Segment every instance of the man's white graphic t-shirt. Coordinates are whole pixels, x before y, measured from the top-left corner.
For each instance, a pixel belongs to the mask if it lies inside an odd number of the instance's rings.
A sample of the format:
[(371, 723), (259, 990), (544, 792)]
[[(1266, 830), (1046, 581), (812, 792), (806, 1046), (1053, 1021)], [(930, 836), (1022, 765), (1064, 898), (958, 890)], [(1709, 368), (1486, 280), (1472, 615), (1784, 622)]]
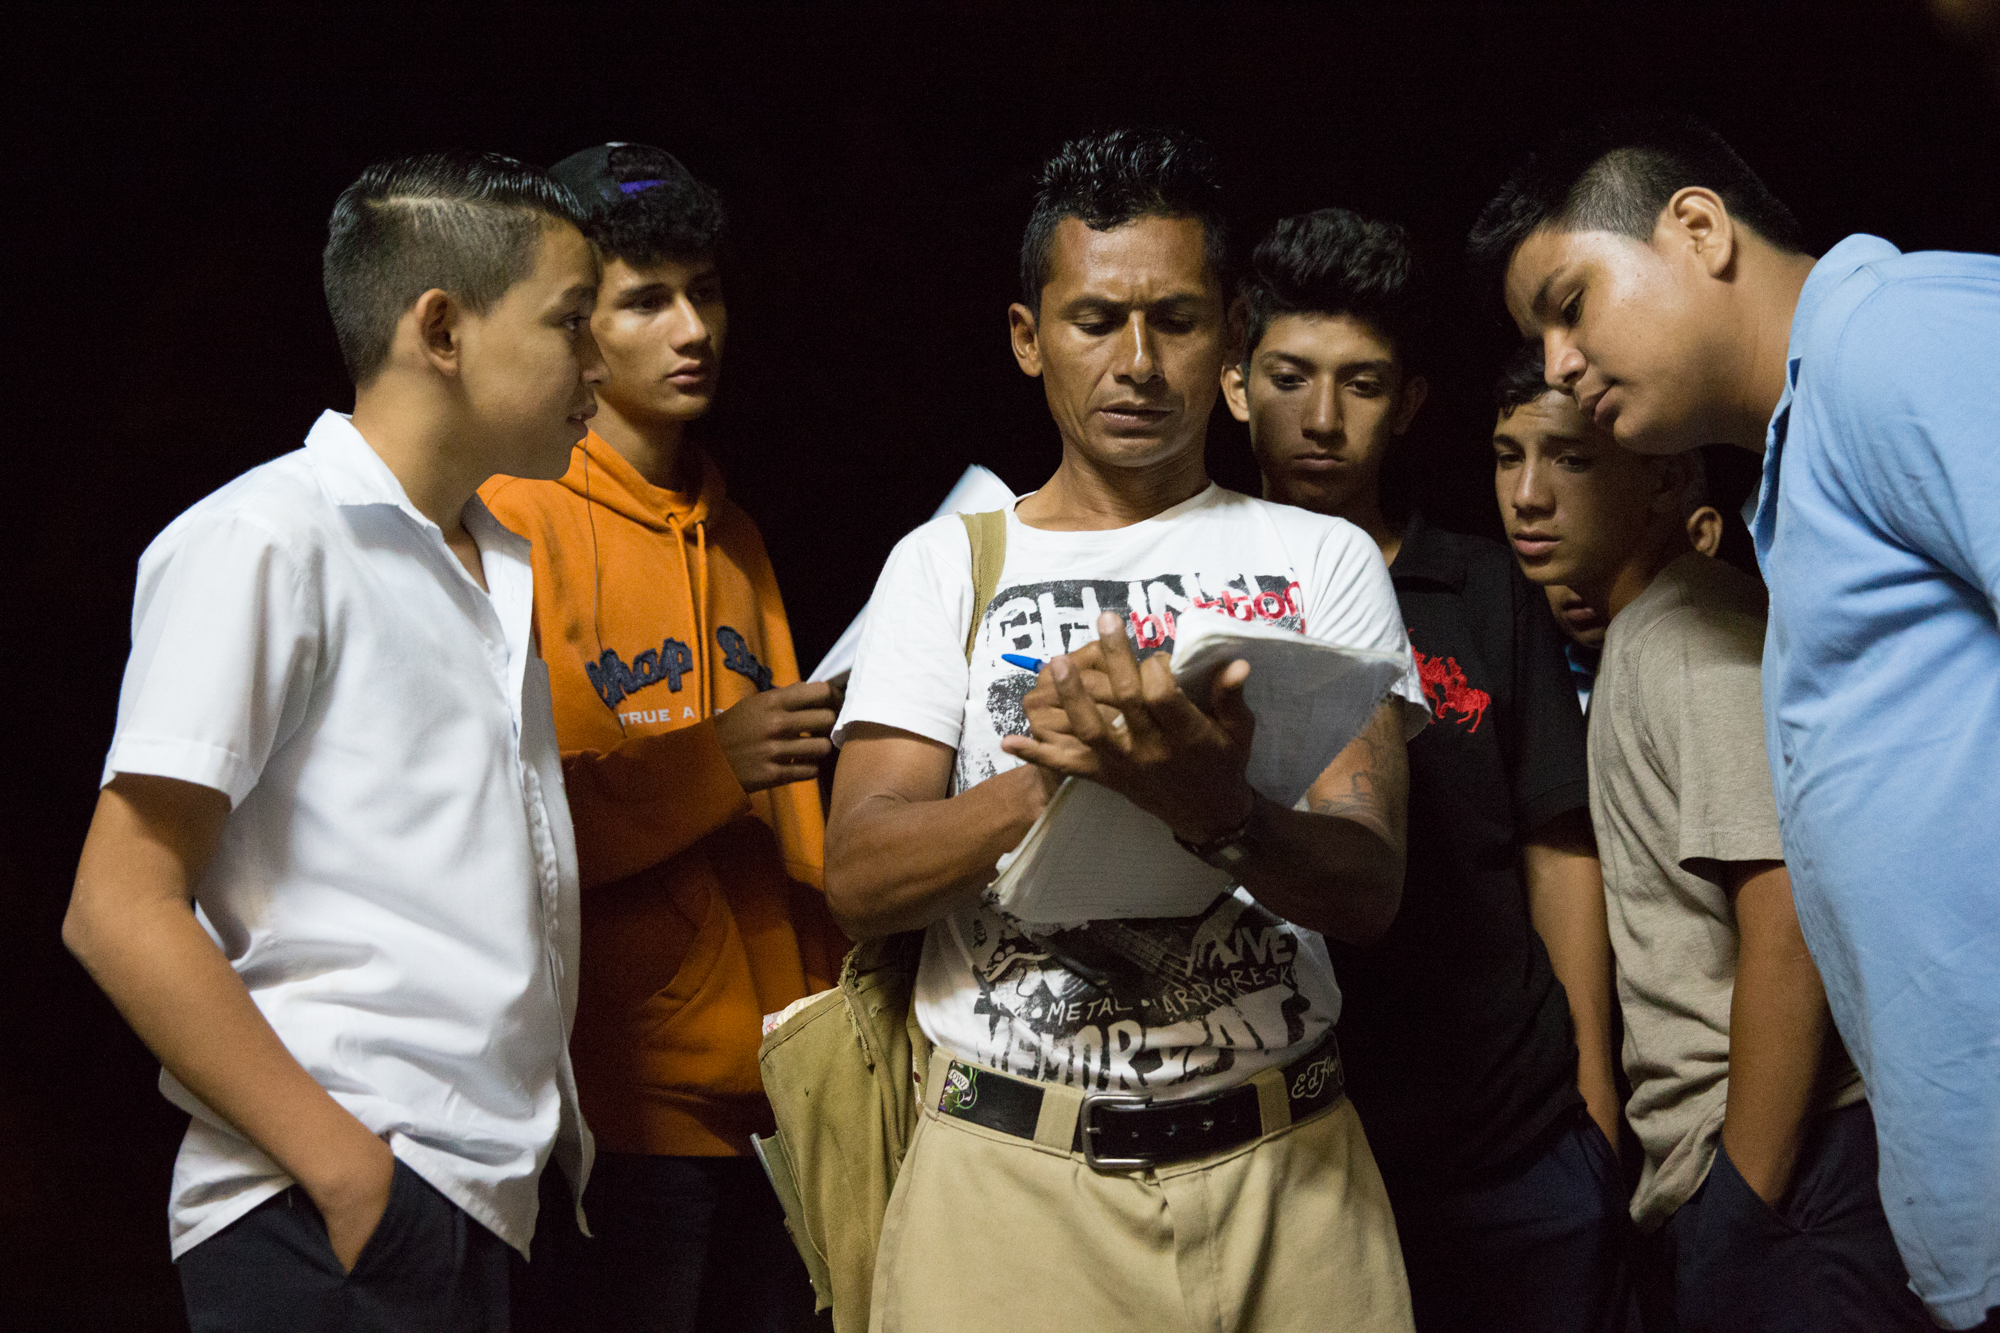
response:
[[(899, 728), (957, 748), (956, 789), (963, 790), (1021, 763), (1000, 749), (1001, 737), (1028, 731), (1022, 700), (1037, 677), (1001, 654), (1048, 659), (1092, 642), (1101, 611), (1123, 614), (1142, 657), (1173, 649), (1177, 614), (1201, 606), (1350, 646), (1410, 653), (1389, 575), (1371, 539), (1347, 522), (1211, 487), (1145, 522), (1110, 531), (1054, 532), (1029, 527), (1008, 512), (1006, 563), (967, 664), (964, 645), (974, 598), (968, 536), (956, 515), (934, 520), (905, 537), (892, 552), (875, 589), (835, 739), (858, 721)], [(1080, 928), (1032, 935), (985, 903), (935, 923), (928, 930), (915, 996), (919, 1022), (931, 1040), (957, 1057), (1027, 1079), (1174, 1098), (1209, 1095), (1307, 1052), (1338, 1019), (1340, 996), (1322, 937), (1280, 919), (1239, 888), (1198, 916), (1094, 922)], [(1415, 664), (1396, 688), (1415, 727), (1426, 716)]]

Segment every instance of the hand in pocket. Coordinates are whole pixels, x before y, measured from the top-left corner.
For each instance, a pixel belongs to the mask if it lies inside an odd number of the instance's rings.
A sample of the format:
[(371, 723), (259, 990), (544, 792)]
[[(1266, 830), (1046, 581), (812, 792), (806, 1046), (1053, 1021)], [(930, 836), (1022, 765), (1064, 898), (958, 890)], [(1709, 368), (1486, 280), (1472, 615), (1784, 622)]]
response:
[(396, 1171), (396, 1160), (385, 1141), (369, 1136), (377, 1151), (360, 1154), (337, 1175), (337, 1183), (307, 1190), (324, 1221), (330, 1245), (344, 1272), (352, 1272), (365, 1246), (378, 1227), (388, 1207)]
[(1799, 1279), (1800, 1239), (1797, 1230), (1751, 1188), (1720, 1144), (1706, 1180), (1691, 1205), (1699, 1208), (1697, 1231), (1679, 1261), (1677, 1283), (1683, 1325), (1695, 1333), (1726, 1329), (1792, 1326), (1782, 1312), (1798, 1309), (1808, 1296)]

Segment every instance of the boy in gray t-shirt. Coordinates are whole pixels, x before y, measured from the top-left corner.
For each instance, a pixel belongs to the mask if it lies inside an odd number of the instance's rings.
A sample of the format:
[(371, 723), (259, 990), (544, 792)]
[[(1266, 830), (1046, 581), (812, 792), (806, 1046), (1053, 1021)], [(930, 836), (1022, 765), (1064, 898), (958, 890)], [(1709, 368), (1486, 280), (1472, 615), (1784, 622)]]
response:
[[(1762, 734), (1759, 663), (1765, 627), (1760, 590), (1749, 576), (1691, 551), (1675, 558), (1611, 623), (1601, 661), (1588, 740), (1591, 808), (1605, 866), (1608, 915), (1625, 1018), (1624, 1066), (1634, 1089), (1627, 1114), (1647, 1154), (1631, 1213), (1642, 1230), (1651, 1230), (1673, 1214), (1702, 1184), (1718, 1151), (1728, 1098), (1734, 999), (1743, 947), (1737, 895), (1757, 875), (1784, 875), (1782, 846)], [(1806, 1104), (1808, 1114), (1863, 1100), (1860, 1078), (1836, 1040), (1829, 1043)]]
[(1634, 1090), (1626, 1111), (1646, 1154), (1631, 1216), (1646, 1238), (1640, 1268), (1649, 1326), (1789, 1330), (1925, 1328), (1875, 1190), (1875, 1133), (1859, 1078), (1832, 1030), (1823, 989), (1796, 922), (1763, 742), (1760, 677), (1764, 624), (1763, 593), (1753, 578), (1693, 550), (1683, 515), (1703, 500), (1699, 467), (1690, 456), (1646, 457), (1621, 451), (1562, 394), (1550, 393), (1518, 409), (1495, 439), (1496, 491), (1509, 535), (1531, 580), (1569, 587), (1609, 621), (1587, 727), (1590, 788), (1624, 1023), (1623, 1066)]

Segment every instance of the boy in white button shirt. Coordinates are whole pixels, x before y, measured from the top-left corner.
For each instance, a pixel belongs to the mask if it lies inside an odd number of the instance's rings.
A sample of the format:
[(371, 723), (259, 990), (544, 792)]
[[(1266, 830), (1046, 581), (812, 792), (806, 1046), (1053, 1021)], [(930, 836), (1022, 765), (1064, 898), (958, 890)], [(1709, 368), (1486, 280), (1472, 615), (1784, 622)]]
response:
[(248, 472), (178, 517), (142, 555), (117, 726), (64, 929), (65, 941), (163, 1063), (162, 1092), (194, 1117), (176, 1162), (170, 1210), (172, 1244), (193, 1329), (506, 1329), (509, 1248), (528, 1251), (542, 1165), (559, 1150), (581, 1184), (590, 1156), (565, 1049), (575, 992), (577, 873), (543, 666), (532, 641), (529, 544), (500, 527), (473, 493), (491, 474), (560, 477), (593, 409), (604, 370), (588, 329), (599, 273), (568, 194), (539, 173), (492, 154), (418, 156), (370, 168), (336, 203), (323, 265), (326, 295), (357, 397), (353, 417), (323, 413), (301, 449)]

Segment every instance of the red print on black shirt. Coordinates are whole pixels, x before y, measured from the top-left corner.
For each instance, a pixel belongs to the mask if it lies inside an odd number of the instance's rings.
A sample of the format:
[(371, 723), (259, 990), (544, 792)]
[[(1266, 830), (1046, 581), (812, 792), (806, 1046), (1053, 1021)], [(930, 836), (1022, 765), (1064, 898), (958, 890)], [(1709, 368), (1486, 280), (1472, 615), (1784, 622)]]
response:
[(1423, 690), (1437, 721), (1454, 718), (1462, 724), (1471, 723), (1464, 728), (1468, 734), (1476, 732), (1491, 701), (1489, 693), (1471, 685), (1453, 657), (1429, 657), (1413, 647), (1412, 652), (1417, 665)]

